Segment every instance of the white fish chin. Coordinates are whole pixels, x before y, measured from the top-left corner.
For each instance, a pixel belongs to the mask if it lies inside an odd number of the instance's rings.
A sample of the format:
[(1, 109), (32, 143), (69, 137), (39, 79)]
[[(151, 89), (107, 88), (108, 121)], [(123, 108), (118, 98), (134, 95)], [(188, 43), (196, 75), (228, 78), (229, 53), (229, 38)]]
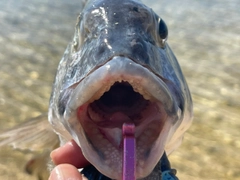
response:
[(66, 127), (74, 139), (82, 149), (84, 155), (100, 172), (109, 177), (115, 179), (121, 179), (122, 171), (122, 133), (121, 128), (123, 123), (127, 122), (131, 122), (135, 124), (136, 128), (135, 139), (136, 137), (136, 147), (137, 165), (136, 174), (137, 178), (142, 178), (150, 174), (164, 152), (165, 146), (175, 131), (175, 124), (181, 111), (175, 103), (174, 98), (171, 94), (166, 84), (158, 77), (146, 68), (125, 57), (116, 56), (105, 64), (94, 71), (81, 81), (75, 88), (68, 102), (64, 116), (63, 123)]

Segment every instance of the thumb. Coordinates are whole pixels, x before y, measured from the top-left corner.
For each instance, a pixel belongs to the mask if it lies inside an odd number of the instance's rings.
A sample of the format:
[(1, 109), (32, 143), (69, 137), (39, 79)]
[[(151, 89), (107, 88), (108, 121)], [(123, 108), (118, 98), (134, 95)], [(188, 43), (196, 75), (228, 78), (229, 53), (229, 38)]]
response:
[(77, 169), (77, 168), (72, 165), (68, 164), (62, 164), (57, 166), (53, 169), (53, 170), (50, 175), (49, 180), (70, 180), (68, 179), (75, 180), (87, 180), (86, 178), (81, 175)]

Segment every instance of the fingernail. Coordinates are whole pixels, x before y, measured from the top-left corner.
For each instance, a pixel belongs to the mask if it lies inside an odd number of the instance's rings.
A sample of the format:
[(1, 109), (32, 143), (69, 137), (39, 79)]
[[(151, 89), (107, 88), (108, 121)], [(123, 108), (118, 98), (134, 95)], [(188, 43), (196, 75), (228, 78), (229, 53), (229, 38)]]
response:
[(64, 178), (62, 171), (60, 167), (55, 167), (51, 173), (50, 178), (49, 176), (49, 180), (63, 180)]
[(61, 147), (60, 147), (56, 149), (51, 152), (50, 155), (51, 159), (53, 159), (54, 155), (59, 151)]
[(55, 154), (58, 154), (58, 150), (59, 151), (65, 147), (65, 146), (69, 146), (69, 145), (73, 146), (73, 142), (71, 141), (69, 142), (68, 142), (64, 145), (60, 147), (59, 147), (51, 152), (50, 155), (51, 158), (54, 159)]

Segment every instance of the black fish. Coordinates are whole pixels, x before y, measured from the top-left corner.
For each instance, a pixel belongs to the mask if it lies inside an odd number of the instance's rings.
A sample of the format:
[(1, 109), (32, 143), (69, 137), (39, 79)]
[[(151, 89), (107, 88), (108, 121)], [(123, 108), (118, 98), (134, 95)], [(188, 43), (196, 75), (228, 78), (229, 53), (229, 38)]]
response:
[[(76, 25), (74, 39), (67, 48), (60, 62), (53, 87), (49, 110), (48, 118), (54, 130), (59, 136), (62, 145), (73, 138), (81, 148), (85, 157), (93, 166), (88, 168), (95, 168), (104, 175), (112, 179), (122, 179), (122, 135), (121, 128), (123, 123), (133, 123), (136, 127), (136, 173), (137, 179), (145, 178), (154, 179), (156, 173), (161, 172), (158, 167), (164, 167), (163, 159), (168, 160), (163, 153), (169, 154), (178, 147), (181, 143), (184, 132), (189, 128), (192, 118), (192, 102), (189, 90), (177, 60), (167, 42), (168, 30), (164, 21), (148, 7), (136, 0), (90, 0), (86, 4), (80, 15)], [(83, 173), (89, 170), (85, 169)]]

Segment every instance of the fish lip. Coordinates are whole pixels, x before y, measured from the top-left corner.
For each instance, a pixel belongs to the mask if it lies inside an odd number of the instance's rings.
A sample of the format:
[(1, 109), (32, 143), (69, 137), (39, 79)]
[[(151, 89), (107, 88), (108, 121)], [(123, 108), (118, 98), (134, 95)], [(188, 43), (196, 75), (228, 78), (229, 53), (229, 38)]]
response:
[[(139, 81), (145, 81), (143, 82), (139, 82), (145, 89), (149, 90), (151, 95), (155, 95), (154, 98), (163, 103), (163, 105), (167, 114), (172, 115), (179, 114), (178, 112), (179, 108), (175, 102), (170, 90), (169, 91), (168, 87), (162, 79), (154, 74), (149, 70), (141, 65), (136, 63), (131, 59), (127, 57), (121, 56), (115, 56), (110, 59), (103, 65), (91, 73), (77, 84), (73, 93), (68, 101), (64, 115), (64, 119), (67, 120), (76, 109), (91, 99), (93, 94), (94, 94), (104, 85), (97, 82), (104, 82), (104, 80), (107, 85), (106, 78), (115, 76), (115, 82), (119, 80), (124, 79), (124, 74), (129, 73), (132, 77), (136, 76)], [(159, 86), (157, 87), (153, 87), (151, 90), (149, 86), (148, 88), (149, 80), (156, 83), (154, 84)], [(129, 72), (128, 69), (131, 69), (132, 66), (138, 72)], [(82, 97), (81, 92), (86, 92), (89, 91), (85, 97)], [(137, 73), (143, 72), (140, 78)], [(128, 83), (131, 82), (131, 78), (126, 78), (125, 80), (129, 79)], [(117, 76), (121, 73), (121, 77)], [(143, 78), (144, 74), (147, 78)], [(117, 68), (118, 72), (114, 70)], [(157, 93), (153, 91), (156, 89)]]
[[(94, 95), (104, 86), (104, 83), (108, 84), (110, 82), (109, 79), (115, 82), (119, 80), (125, 80), (131, 84), (131, 80), (140, 83), (140, 84), (143, 89), (148, 90), (154, 99), (162, 103), (162, 107), (164, 107), (164, 110), (168, 116), (163, 127), (164, 131), (160, 133), (159, 137), (156, 144), (161, 144), (161, 148), (154, 147), (154, 152), (157, 148), (158, 153), (160, 157), (155, 159), (151, 158), (147, 163), (154, 164), (145, 168), (144, 172), (141, 170), (137, 170), (138, 177), (143, 177), (147, 175), (146, 173), (151, 172), (151, 171), (160, 158), (164, 150), (164, 145), (168, 138), (169, 140), (169, 132), (172, 125), (178, 117), (178, 108), (174, 101), (174, 97), (172, 96), (170, 91), (164, 81), (155, 75), (148, 69), (136, 63), (129, 58), (120, 56), (116, 56), (109, 61), (105, 64), (97, 69), (92, 73), (80, 82), (75, 88), (67, 104), (66, 108), (62, 122), (66, 128), (70, 133), (75, 141), (82, 147), (83, 152), (86, 158), (92, 163), (93, 161), (99, 171), (112, 178), (120, 177), (121, 172), (108, 172), (110, 171), (108, 166), (101, 167), (103, 165), (95, 163), (98, 161), (101, 162), (102, 160), (99, 156), (97, 149), (93, 147), (88, 138), (83, 127), (81, 125), (76, 114), (78, 108), (83, 106), (91, 102), (88, 100), (94, 99)], [(85, 95), (81, 94), (82, 92), (86, 92)], [(152, 83), (152, 87), (148, 85)], [(102, 93), (106, 91), (105, 88)], [(95, 160), (92, 159), (94, 156)]]

